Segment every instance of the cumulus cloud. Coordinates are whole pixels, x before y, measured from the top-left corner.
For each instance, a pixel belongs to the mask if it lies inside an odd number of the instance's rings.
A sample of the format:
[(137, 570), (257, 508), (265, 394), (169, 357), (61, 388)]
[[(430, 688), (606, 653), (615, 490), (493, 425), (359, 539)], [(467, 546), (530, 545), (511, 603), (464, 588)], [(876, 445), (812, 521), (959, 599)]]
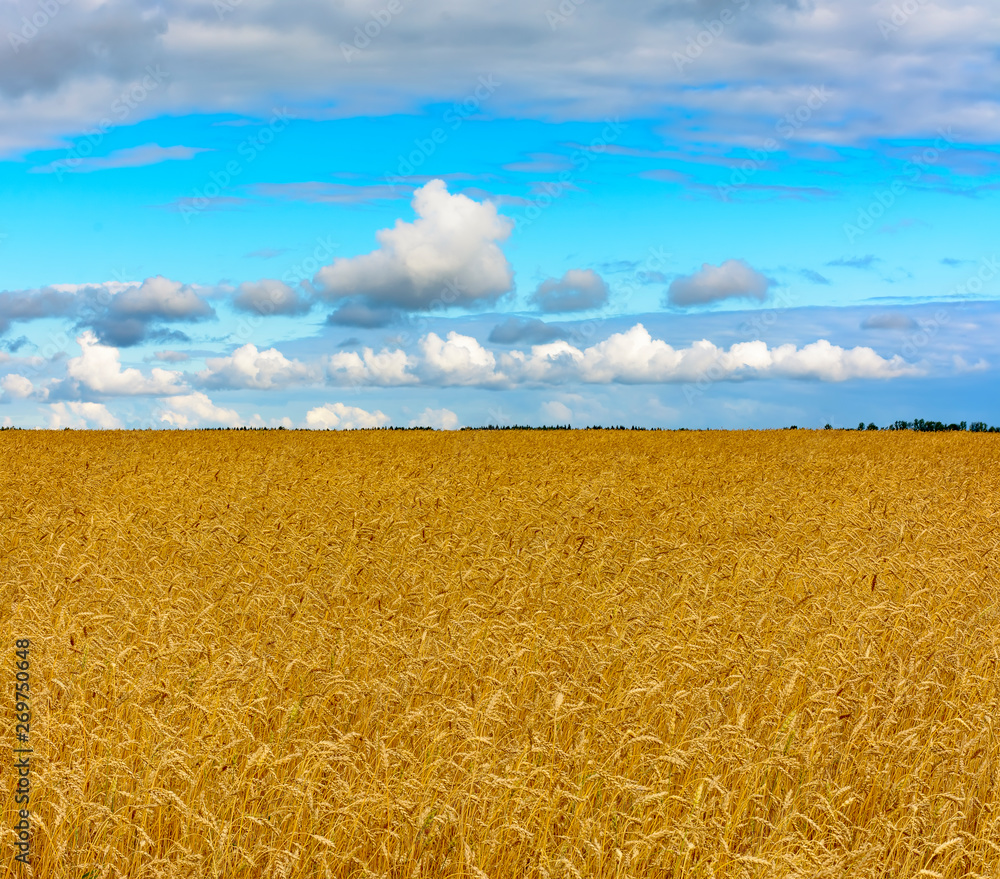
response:
[(7, 332), (15, 321), (27, 321), (55, 317), (64, 317), (74, 313), (77, 305), (77, 299), (73, 291), (54, 287), (46, 287), (30, 290), (4, 291), (0, 292), (0, 334)]
[(305, 364), (297, 360), (290, 360), (274, 348), (260, 352), (253, 343), (247, 343), (226, 357), (206, 359), (207, 369), (197, 374), (199, 381), (207, 388), (249, 388), (267, 390), (315, 381), (321, 377), (320, 367)]
[(431, 332), (420, 340), (419, 345), (423, 358), (422, 365), (424, 373), (432, 380), (445, 385), (479, 385), (505, 382), (505, 377), (496, 371), (497, 362), (493, 353), (483, 347), (475, 338), (452, 331), (447, 334), (447, 339), (443, 340), (435, 333)]
[(122, 425), (118, 418), (111, 414), (104, 404), (89, 402), (70, 401), (49, 404), (50, 413), (48, 423), (49, 429), (62, 429), (68, 427), (76, 429), (83, 429), (91, 427), (96, 427), (100, 429), (120, 429)]
[(4, 398), (19, 399), (26, 399), (34, 393), (35, 389), (31, 380), (18, 374), (9, 374), (0, 379), (0, 388), (4, 392), (0, 400)]
[(861, 328), (867, 330), (890, 330), (901, 331), (918, 329), (919, 325), (913, 318), (898, 312), (890, 312), (871, 315), (862, 321)]
[(183, 388), (182, 373), (155, 368), (146, 376), (136, 368), (121, 369), (119, 349), (101, 344), (94, 333), (87, 331), (76, 339), (82, 350), (81, 355), (67, 360), (67, 375), (92, 392), (109, 395), (162, 395), (175, 393)]
[(205, 320), (215, 316), (215, 312), (194, 287), (157, 276), (138, 284), (111, 282), (96, 284), (56, 284), (34, 289), (0, 292), (0, 333), (5, 333), (16, 320), (21, 322), (51, 318), (65, 318), (75, 320), (78, 328), (88, 328), (94, 331), (102, 342), (119, 347), (127, 347), (149, 339), (166, 339), (184, 336), (168, 329), (163, 324)]
[(918, 369), (897, 355), (887, 360), (868, 347), (844, 349), (823, 339), (799, 348), (790, 344), (770, 348), (762, 341), (736, 343), (726, 350), (704, 339), (686, 348), (677, 349), (662, 340), (653, 339), (641, 323), (624, 332), (618, 333), (582, 351), (563, 341), (534, 347), (530, 354), (513, 352), (502, 359), (503, 368), (523, 381), (541, 382), (640, 383), (694, 382), (773, 377), (841, 381), (852, 379), (881, 379), (918, 374)]
[(382, 362), (398, 364), (396, 370), (374, 370), (358, 355), (344, 353), (333, 357), (352, 358), (337, 371), (330, 370), (332, 379), (367, 385), (400, 384), (403, 375), (407, 382), (433, 386), (467, 386), (505, 388), (529, 385), (678, 383), (775, 378), (792, 378), (837, 382), (852, 379), (886, 379), (920, 374), (921, 370), (898, 355), (886, 359), (869, 347), (842, 348), (822, 339), (799, 348), (792, 344), (770, 347), (763, 341), (736, 343), (726, 350), (705, 339), (684, 348), (676, 348), (661, 339), (654, 339), (641, 323), (582, 350), (564, 340), (532, 346), (529, 351), (515, 350), (495, 354), (473, 338), (452, 331), (443, 339), (433, 332), (419, 339), (419, 355), (409, 357), (401, 350), (381, 352)]
[(166, 397), (163, 402), (167, 407), (159, 413), (161, 421), (175, 428), (187, 429), (203, 426), (237, 427), (243, 424), (236, 410), (217, 407), (208, 396), (200, 391), (189, 394)]
[(667, 304), (677, 307), (685, 307), (708, 304), (728, 299), (755, 299), (759, 301), (765, 300), (772, 281), (741, 259), (728, 259), (719, 266), (704, 263), (699, 271), (691, 275), (677, 278), (670, 284), (666, 298)]
[(445, 408), (439, 409), (426, 408), (421, 414), (409, 422), (409, 427), (430, 427), (439, 430), (457, 430), (460, 422), (458, 415), (454, 412)]
[(493, 343), (506, 345), (522, 343), (531, 344), (540, 344), (566, 337), (566, 332), (543, 321), (535, 318), (531, 319), (511, 317), (495, 326), (489, 335), (488, 340)]
[(255, 282), (247, 282), (240, 284), (236, 295), (233, 299), (233, 306), (238, 310), (266, 315), (273, 314), (291, 316), (305, 314), (312, 308), (313, 302), (301, 292), (278, 280), (265, 279)]
[(398, 220), (395, 227), (377, 232), (378, 249), (362, 256), (338, 259), (316, 272), (315, 283), (321, 294), (331, 300), (349, 299), (372, 308), (396, 308), (406, 310), (424, 310), (436, 303), (465, 307), (495, 302), (512, 288), (513, 272), (498, 244), (509, 236), (512, 225), (510, 220), (499, 215), (494, 204), (477, 202), (463, 195), (449, 193), (443, 180), (432, 180), (414, 193), (412, 205), (418, 218), (412, 222)]
[(172, 322), (194, 322), (215, 317), (215, 311), (194, 287), (156, 275), (146, 280), (140, 285), (127, 287), (112, 295), (106, 290), (90, 296), (84, 304), (85, 314), (80, 323), (93, 329), (103, 343), (120, 347), (135, 345), (151, 337), (170, 338), (170, 331), (157, 333), (154, 325)]
[(372, 348), (364, 347), (361, 353), (344, 351), (328, 356), (326, 363), (327, 374), (332, 383), (351, 386), (362, 385), (388, 386), (414, 384), (420, 380), (408, 370), (414, 360), (401, 349), (390, 350), (384, 349), (376, 354)]
[(609, 291), (606, 282), (593, 270), (571, 269), (565, 273), (561, 279), (549, 279), (541, 283), (531, 297), (531, 303), (542, 311), (551, 313), (581, 311), (600, 307), (608, 303)]
[(379, 410), (372, 412), (338, 402), (331, 403), (309, 410), (306, 416), (306, 425), (312, 429), (331, 429), (346, 430), (381, 427), (389, 424), (391, 419)]

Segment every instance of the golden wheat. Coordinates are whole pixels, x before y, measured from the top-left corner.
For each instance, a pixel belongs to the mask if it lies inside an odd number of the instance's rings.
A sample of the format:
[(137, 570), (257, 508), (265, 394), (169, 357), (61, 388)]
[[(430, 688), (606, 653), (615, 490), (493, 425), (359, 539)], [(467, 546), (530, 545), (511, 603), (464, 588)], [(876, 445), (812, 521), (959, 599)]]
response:
[[(1000, 446), (992, 435), (789, 433), (8, 432), (0, 435), (0, 571), (4, 749), (13, 741), (13, 649), (17, 637), (32, 641), (32, 852), (34, 877), (439, 877), (944, 877), (1000, 875), (1000, 602)], [(14, 775), (4, 758), (0, 865), (14, 876)]]

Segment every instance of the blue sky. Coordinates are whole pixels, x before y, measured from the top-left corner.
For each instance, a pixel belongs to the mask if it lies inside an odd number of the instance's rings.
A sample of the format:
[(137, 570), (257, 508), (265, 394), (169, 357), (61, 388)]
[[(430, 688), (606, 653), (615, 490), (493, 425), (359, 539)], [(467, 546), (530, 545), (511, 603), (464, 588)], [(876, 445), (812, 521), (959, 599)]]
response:
[(994, 379), (1000, 292), (1000, 248), (996, 244), (1000, 9), (993, 4), (677, 0), (670, 2), (483, 3), (227, 0), (155, 3), (15, 0), (0, 11), (0, 181), (5, 203), (0, 222), (0, 423), (26, 427), (370, 426), (593, 423), (672, 427), (844, 426), (916, 418), (1000, 422)]

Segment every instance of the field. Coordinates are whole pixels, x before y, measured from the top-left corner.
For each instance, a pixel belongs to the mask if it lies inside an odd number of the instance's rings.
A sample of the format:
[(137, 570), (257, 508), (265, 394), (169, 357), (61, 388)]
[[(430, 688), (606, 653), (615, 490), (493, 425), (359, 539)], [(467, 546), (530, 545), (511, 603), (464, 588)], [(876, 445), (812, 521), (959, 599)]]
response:
[[(1000, 446), (994, 435), (780, 431), (747, 433), (531, 432), (108, 432), (0, 433), (0, 620), (3, 748), (0, 859), (5, 875), (45, 877), (594, 877), (942, 877), (1000, 876)], [(31, 873), (14, 862), (14, 643), (31, 640)]]

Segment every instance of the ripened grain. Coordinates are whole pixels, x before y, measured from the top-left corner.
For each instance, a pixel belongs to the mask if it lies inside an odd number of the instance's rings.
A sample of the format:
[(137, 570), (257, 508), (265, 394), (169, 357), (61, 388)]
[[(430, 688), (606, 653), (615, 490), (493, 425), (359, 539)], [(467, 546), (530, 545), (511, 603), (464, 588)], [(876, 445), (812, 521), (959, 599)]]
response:
[[(992, 435), (782, 431), (761, 433), (9, 432), (0, 435), (1, 679), (11, 681), (14, 638), (32, 639), (34, 877), (197, 877), (828, 877), (998, 876), (1000, 864), (1000, 447)], [(13, 875), (13, 775), (4, 759), (0, 866)], [(4, 747), (14, 739), (9, 697), (3, 713)]]

